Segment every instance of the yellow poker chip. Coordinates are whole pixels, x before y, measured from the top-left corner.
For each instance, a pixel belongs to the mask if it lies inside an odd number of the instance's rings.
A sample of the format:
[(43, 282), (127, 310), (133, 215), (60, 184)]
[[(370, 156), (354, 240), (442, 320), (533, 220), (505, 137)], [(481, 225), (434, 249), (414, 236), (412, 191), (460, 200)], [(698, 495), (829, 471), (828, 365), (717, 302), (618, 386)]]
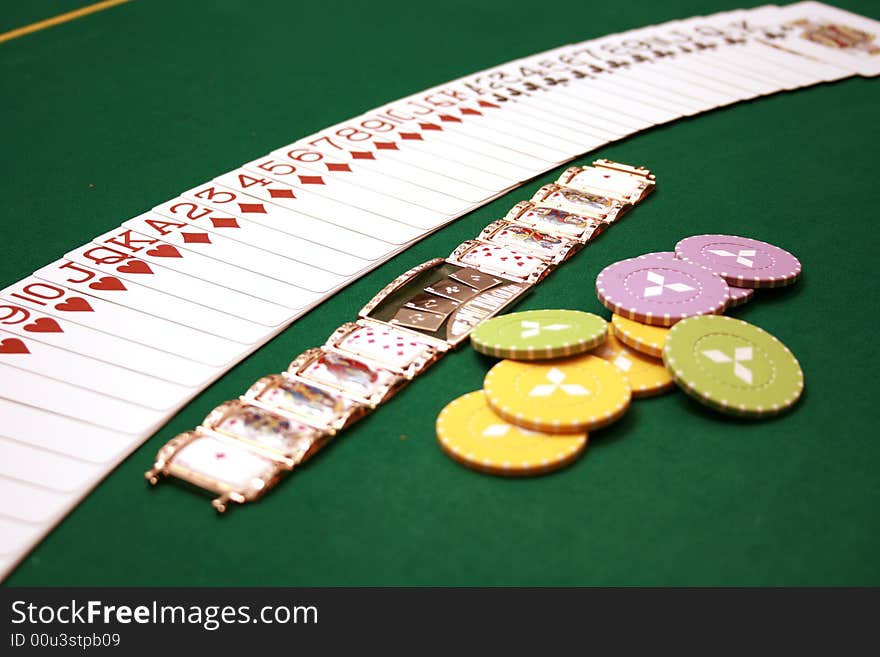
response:
[(611, 423), (623, 415), (630, 403), (631, 391), (624, 375), (615, 367), (599, 357), (588, 354), (572, 358), (537, 362), (501, 361), (489, 371), (484, 381), (484, 390), (489, 404), (498, 415), (509, 422), (525, 428), (552, 433), (574, 433), (594, 430)]
[(612, 331), (619, 340), (632, 349), (656, 358), (662, 358), (663, 349), (669, 328), (665, 327), (646, 325), (613, 313), (611, 320)]
[(595, 349), (592, 353), (615, 366), (623, 373), (630, 387), (632, 396), (638, 398), (654, 396), (670, 390), (675, 386), (673, 379), (662, 360), (651, 357), (629, 348), (617, 339), (613, 334), (609, 333), (605, 343), (600, 347)]
[(522, 476), (537, 475), (556, 470), (574, 461), (584, 450), (588, 441), (587, 434), (551, 434), (532, 431), (511, 424), (498, 417), (489, 406), (483, 391), (475, 391), (467, 394), (453, 401), (442, 410), (437, 419), (436, 428), (439, 443), (447, 455), (467, 467), (491, 474), (507, 476)]

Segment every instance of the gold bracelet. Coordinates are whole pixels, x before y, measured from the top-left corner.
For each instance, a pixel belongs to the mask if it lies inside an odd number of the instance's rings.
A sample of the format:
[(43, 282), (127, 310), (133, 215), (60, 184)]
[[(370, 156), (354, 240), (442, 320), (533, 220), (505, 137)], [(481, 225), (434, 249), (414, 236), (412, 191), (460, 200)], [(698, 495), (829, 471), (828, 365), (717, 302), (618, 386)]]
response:
[(179, 434), (159, 450), (153, 468), (144, 475), (154, 486), (161, 477), (174, 477), (218, 495), (211, 503), (218, 512), (225, 511), (229, 502), (243, 503), (256, 500), (277, 483), (283, 475), (303, 463), (341, 431), (383, 403), (450, 350), (459, 345), (478, 324), (517, 302), (547, 275), (655, 189), (654, 175), (647, 170), (600, 159), (591, 166), (570, 167), (554, 184), (544, 186), (528, 201), (517, 203), (505, 217), (488, 225), (476, 239), (462, 242), (447, 259), (436, 258), (415, 267), (394, 279), (363, 307), (356, 321), (337, 328), (322, 347), (309, 349), (294, 359), (284, 373), (261, 377), (241, 398), (217, 406), (195, 430)]

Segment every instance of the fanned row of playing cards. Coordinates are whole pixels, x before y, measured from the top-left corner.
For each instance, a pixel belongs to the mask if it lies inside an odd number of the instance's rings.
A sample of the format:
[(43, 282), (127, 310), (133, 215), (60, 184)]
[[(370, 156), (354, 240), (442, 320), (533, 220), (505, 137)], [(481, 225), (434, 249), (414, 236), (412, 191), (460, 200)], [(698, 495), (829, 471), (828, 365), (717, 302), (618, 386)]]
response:
[(337, 290), (441, 226), (535, 176), (608, 143), (646, 128), (743, 100), (856, 75), (880, 74), (880, 24), (818, 3), (808, 2), (781, 8), (771, 6), (673, 22), (563, 47), (499, 66), (383, 106), (246, 163), (122, 223), (0, 292), (0, 573), (5, 573), (118, 463), (215, 378)]

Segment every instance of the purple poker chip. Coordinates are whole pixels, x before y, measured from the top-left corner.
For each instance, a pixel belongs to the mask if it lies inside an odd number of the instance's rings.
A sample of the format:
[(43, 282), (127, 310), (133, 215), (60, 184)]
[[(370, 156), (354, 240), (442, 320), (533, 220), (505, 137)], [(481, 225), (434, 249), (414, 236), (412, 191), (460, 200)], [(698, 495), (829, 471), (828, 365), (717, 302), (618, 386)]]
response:
[(749, 238), (727, 235), (699, 235), (686, 238), (678, 242), (675, 247), (675, 253), (679, 258), (708, 268), (724, 278), (729, 285), (746, 288), (761, 288), (785, 286), (795, 282), (801, 274), (801, 264), (798, 259), (786, 250), (765, 242)]
[(755, 290), (751, 288), (743, 288), (728, 285), (730, 297), (728, 305), (728, 308), (736, 307), (747, 303), (755, 295)]
[(614, 263), (602, 270), (597, 277), (596, 286), (599, 299), (604, 305), (615, 313), (645, 324), (660, 326), (670, 326), (685, 318), (699, 315), (716, 314), (723, 312), (729, 302), (729, 288), (723, 279), (704, 267), (679, 259), (671, 252), (656, 252)]

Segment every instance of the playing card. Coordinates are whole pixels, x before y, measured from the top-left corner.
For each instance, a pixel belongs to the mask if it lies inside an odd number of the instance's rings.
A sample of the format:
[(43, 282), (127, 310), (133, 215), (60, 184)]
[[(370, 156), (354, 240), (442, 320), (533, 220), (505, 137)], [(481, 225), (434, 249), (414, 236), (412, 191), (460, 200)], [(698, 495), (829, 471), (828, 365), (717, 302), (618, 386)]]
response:
[(67, 495), (6, 477), (0, 477), (0, 514), (22, 521), (39, 524), (48, 523), (57, 512), (69, 504)]
[(633, 30), (619, 37), (609, 37), (602, 45), (615, 52), (616, 56), (622, 56), (633, 62), (662, 62), (669, 65), (660, 67), (665, 76), (676, 78), (682, 77), (709, 89), (719, 88), (721, 92), (735, 91), (737, 99), (745, 94), (759, 95), (770, 91), (771, 86), (775, 90), (779, 89), (778, 85), (768, 85), (767, 80), (743, 76), (739, 71), (731, 70), (711, 52), (719, 47), (707, 39), (687, 38), (673, 31), (683, 25), (678, 20), (659, 25)]
[[(338, 144), (321, 135), (314, 135), (276, 150), (271, 154), (300, 162), (306, 162), (313, 166), (323, 166), (330, 170), (349, 170), (354, 173), (368, 171), (378, 177), (388, 178), (392, 184), (399, 180), (433, 190), (446, 191), (455, 196), (475, 203), (483, 201), (487, 194), (492, 193), (495, 188), (482, 186), (479, 181), (465, 180), (469, 167), (462, 170), (453, 167), (453, 163), (428, 156), (421, 157), (416, 152), (404, 153), (403, 159), (393, 157), (394, 149), (378, 151), (370, 144), (365, 151), (361, 144), (349, 145), (342, 143)], [(422, 132), (410, 132), (412, 139), (422, 139)], [(397, 125), (386, 121), (393, 130)], [(441, 126), (436, 126), (436, 130), (442, 130)], [(400, 133), (395, 133), (396, 140)]]
[(645, 104), (666, 111), (675, 116), (692, 116), (704, 110), (705, 105), (688, 97), (659, 90), (655, 87), (649, 88), (634, 81), (627, 81), (618, 77), (596, 74), (597, 85), (604, 91), (614, 96), (619, 96), (633, 102)]
[(0, 426), (0, 437), (12, 440), (56, 453), (70, 456), (90, 463), (103, 464), (116, 461), (127, 451), (138, 437), (128, 433), (115, 431), (99, 426), (53, 413), (33, 406), (23, 405), (0, 397), (0, 417), (4, 418)]
[(321, 180), (314, 187), (332, 198), (349, 200), (358, 206), (393, 219), (407, 216), (409, 223), (422, 227), (430, 227), (447, 218), (463, 212), (472, 207), (472, 203), (429, 189), (401, 181), (389, 181), (381, 176), (372, 175), (366, 170), (362, 170), (355, 176), (350, 175), (351, 171), (322, 171), (317, 167), (308, 167), (289, 159), (268, 155), (242, 165), (259, 176), (266, 176), (295, 188), (305, 180)]
[(0, 329), (0, 363), (84, 388), (119, 399), (160, 411), (167, 410), (194, 394), (197, 390), (137, 372), (26, 338), (19, 337), (10, 332)]
[(0, 516), (0, 576), (4, 576), (6, 572), (10, 569), (18, 558), (25, 552), (29, 545), (35, 542), (45, 530), (38, 525)]
[[(515, 82), (517, 87), (526, 93), (515, 97), (516, 105), (529, 102), (531, 97), (539, 97), (552, 91), (554, 102), (572, 108), (579, 108), (588, 114), (593, 113), (595, 121), (604, 119), (610, 129), (615, 123), (631, 128), (639, 127), (644, 120), (656, 123), (670, 120), (681, 115), (680, 111), (667, 109), (661, 101), (651, 98), (648, 104), (640, 98), (638, 102), (615, 94), (609, 95), (597, 74), (588, 67), (554, 72), (553, 76), (539, 65), (541, 56), (533, 56), (505, 65), (503, 70), (510, 90), (510, 82)], [(622, 116), (614, 116), (592, 110), (594, 105), (605, 110), (617, 109)]]
[(802, 2), (780, 8), (768, 7), (752, 11), (741, 26), (778, 48), (787, 49), (867, 77), (880, 75), (880, 22), (817, 2)]
[[(585, 103), (579, 100), (567, 98), (548, 90), (547, 94), (516, 98), (505, 101), (503, 107), (511, 113), (542, 113), (553, 117), (557, 121), (562, 119), (576, 123), (582, 131), (608, 141), (612, 141), (626, 136), (644, 127), (644, 123), (616, 113), (611, 109), (592, 103)], [(477, 93), (490, 93), (486, 88)], [(575, 85), (579, 81), (573, 80), (570, 84)], [(472, 84), (469, 88), (481, 89)]]
[(437, 117), (444, 128), (443, 137), (450, 141), (452, 134), (465, 135), (475, 140), (469, 143), (459, 142), (461, 146), (494, 156), (511, 164), (519, 164), (533, 171), (546, 170), (550, 165), (565, 161), (574, 156), (577, 145), (573, 145), (570, 140), (573, 133), (534, 119), (527, 121), (521, 117), (519, 124), (506, 119), (504, 111), (488, 111), (492, 108), (481, 107), (475, 102), (467, 102), (465, 95), (451, 86), (438, 91), (438, 93), (456, 94), (456, 104), (450, 106)]
[(0, 417), (4, 418), (0, 432), (0, 578), (79, 501), (83, 494), (106, 474), (108, 467), (116, 463), (140, 442), (140, 437), (111, 431), (101, 427), (0, 398)]
[[(551, 166), (553, 161), (526, 155), (523, 151), (521, 141), (517, 150), (473, 137), (476, 127), (456, 129), (459, 118), (450, 113), (445, 113), (435, 119), (436, 123), (425, 121), (411, 122), (400, 127), (399, 134), (402, 141), (399, 148), (452, 161), (458, 167), (482, 170), (483, 175), (476, 178), (482, 184), (488, 185), (491, 180), (497, 180), (493, 188), (498, 189), (527, 179)], [(373, 120), (369, 115), (361, 119), (361, 123), (368, 123)], [(503, 136), (495, 134), (495, 142), (503, 141)], [(440, 126), (441, 131), (427, 126)]]
[[(682, 94), (673, 92), (632, 79), (627, 79), (615, 74), (615, 69), (601, 67), (594, 62), (586, 61), (573, 52), (570, 45), (538, 54), (525, 60), (530, 68), (537, 68), (549, 85), (552, 81), (553, 86), (577, 87), (581, 80), (589, 79), (591, 83), (599, 83), (600, 87), (615, 94), (642, 103), (686, 116), (693, 115), (706, 109), (706, 104)], [(530, 102), (538, 101), (546, 104), (548, 100), (536, 95)], [(554, 111), (555, 107), (551, 105), (547, 111)]]
[(448, 216), (456, 215), (471, 209), (475, 201), (483, 201), (487, 192), (471, 187), (467, 195), (474, 198), (460, 197), (451, 186), (452, 180), (436, 181), (436, 188), (430, 188), (415, 184), (399, 178), (380, 175), (361, 165), (354, 163), (311, 161), (304, 162), (296, 157), (300, 154), (294, 149), (282, 148), (256, 161), (256, 166), (261, 169), (272, 167), (279, 169), (278, 163), (289, 163), (302, 172), (320, 175), (330, 181), (342, 181), (353, 186), (370, 189), (390, 197), (407, 201), (431, 209)]
[[(97, 277), (98, 285), (109, 285), (113, 288), (134, 284), (170, 296), (268, 327), (277, 326), (293, 316), (293, 304), (304, 306), (309, 298), (304, 291), (297, 297), (290, 300), (291, 306), (283, 306), (255, 296), (266, 279), (240, 269), (236, 270), (221, 262), (204, 257), (200, 260), (195, 257), (176, 259), (181, 265), (173, 269), (167, 266), (132, 257), (122, 251), (101, 245), (87, 244), (64, 255), (81, 268), (74, 269), (77, 278), (86, 281)], [(209, 272), (209, 276), (220, 275), (223, 286), (182, 272), (185, 267)], [(106, 282), (99, 277), (101, 273), (108, 274)], [(238, 284), (239, 290), (229, 287)]]
[[(85, 294), (168, 320), (246, 345), (250, 345), (260, 341), (274, 331), (267, 326), (159, 291), (127, 280), (123, 282), (120, 278), (105, 275), (69, 260), (61, 259), (38, 270), (33, 275), (47, 282), (66, 287), (80, 294)], [(238, 296), (234, 292), (225, 288), (218, 288), (232, 296)], [(188, 287), (198, 287), (193, 283)]]
[(685, 116), (692, 116), (712, 108), (714, 104), (708, 101), (699, 99), (678, 91), (673, 91), (632, 78), (628, 78), (621, 75), (603, 78), (610, 88), (616, 88), (621, 93), (637, 92), (644, 95), (652, 95), (678, 106), (678, 111)]
[[(702, 35), (699, 41), (705, 48), (691, 54), (683, 63), (704, 66), (717, 71), (723, 71), (725, 75), (733, 75), (754, 85), (763, 85), (764, 93), (776, 93), (783, 90), (790, 90), (821, 81), (819, 76), (813, 76), (808, 80), (800, 73), (779, 67), (769, 57), (757, 62), (749, 53), (748, 39), (729, 36), (712, 39)], [(683, 33), (687, 33), (689, 21), (683, 21), (675, 26)]]
[[(521, 60), (510, 65), (472, 75), (451, 83), (460, 95), (474, 95), (479, 108), (497, 108), (499, 113), (512, 117), (529, 115), (540, 116), (545, 122), (557, 122), (560, 117), (580, 123), (580, 129), (589, 134), (605, 140), (626, 135), (644, 126), (635, 123), (630, 119), (616, 115), (614, 111), (584, 103), (578, 100), (564, 97), (554, 91), (567, 83), (570, 79), (562, 77), (540, 76), (538, 69), (519, 65), (525, 61)], [(584, 76), (578, 70), (577, 75)]]
[(614, 101), (596, 96), (589, 97), (588, 90), (584, 90), (587, 85), (598, 82), (598, 78), (591, 76), (585, 76), (578, 78), (572, 78), (570, 85), (554, 87), (552, 96), (533, 95), (527, 98), (520, 97), (513, 100), (516, 106), (529, 104), (534, 105), (544, 104), (555, 112), (564, 111), (581, 113), (591, 124), (624, 136), (631, 134), (653, 124), (653, 120), (649, 120), (641, 116), (635, 116), (630, 112), (621, 110)]
[(761, 46), (747, 33), (730, 28), (729, 24), (737, 17), (749, 13), (744, 11), (718, 13), (708, 17), (698, 17), (665, 25), (652, 36), (653, 41), (690, 44), (700, 44), (700, 50), (697, 55), (707, 61), (711, 61), (752, 78), (771, 82), (781, 89), (793, 89), (814, 84), (824, 78), (814, 71), (808, 73), (791, 65), (794, 56)]
[(666, 51), (661, 53), (647, 52), (639, 40), (627, 32), (625, 35), (614, 35), (568, 47), (560, 57), (592, 72), (626, 83), (634, 82), (692, 98), (710, 107), (717, 107), (742, 99), (740, 94), (707, 87), (702, 79), (685, 79), (675, 73), (674, 55)]
[(662, 110), (676, 116), (694, 114), (700, 107), (683, 96), (661, 92), (657, 92), (656, 88), (647, 89), (637, 84), (623, 82), (613, 74), (614, 70), (574, 64), (565, 49), (559, 49), (551, 53), (534, 57), (525, 61), (521, 68), (529, 72), (538, 71), (537, 75), (556, 82), (550, 89), (560, 88), (561, 91), (581, 86), (581, 82), (589, 88), (595, 87), (616, 96), (657, 109)]
[(777, 92), (781, 90), (791, 90), (817, 83), (818, 79), (808, 79), (796, 72), (790, 72), (775, 65), (772, 61), (766, 60), (760, 62), (751, 58), (743, 46), (742, 50), (721, 49), (705, 52), (696, 56), (696, 60), (737, 74), (752, 80), (757, 80), (768, 85)]
[(741, 99), (741, 95), (728, 91), (722, 92), (700, 85), (698, 81), (684, 79), (680, 77), (673, 77), (675, 66), (673, 62), (666, 60), (648, 62), (638, 67), (634, 66), (628, 69), (614, 71), (612, 79), (627, 83), (641, 84), (651, 88), (657, 88), (668, 93), (675, 93), (691, 98), (704, 105), (705, 109), (712, 109), (736, 102)]
[(0, 478), (7, 477), (19, 480), (31, 485), (40, 486), (58, 492), (72, 492), (83, 488), (101, 477), (103, 473), (103, 468), (95, 464), (78, 458), (74, 458), (27, 445), (0, 437)]
[[(145, 368), (144, 373), (158, 375), (144, 363), (150, 360), (163, 370), (166, 363), (173, 379), (186, 384), (188, 376), (199, 376), (205, 366), (213, 370), (228, 363), (242, 354), (247, 343), (238, 342), (142, 312), (135, 300), (133, 308), (95, 297), (100, 291), (82, 285), (83, 293), (30, 276), (0, 291), (5, 307), (0, 310), (3, 325), (11, 330), (20, 325), (23, 331), (44, 337), (70, 334), (73, 345), (85, 355), (96, 357), (96, 350), (106, 355), (101, 359), (113, 362), (121, 358), (134, 369)], [(191, 359), (204, 367), (191, 372), (180, 365), (180, 358)], [(13, 310), (17, 305), (32, 312), (25, 325), (19, 322), (24, 313)], [(53, 324), (42, 319), (37, 311), (56, 321), (63, 333), (56, 333)], [(167, 352), (171, 360), (164, 360), (153, 351)], [(115, 290), (108, 290), (107, 297), (111, 299)], [(212, 321), (219, 321), (215, 314)]]
[[(701, 89), (705, 97), (716, 100), (718, 105), (727, 104), (761, 95), (757, 91), (714, 78), (706, 68), (695, 70), (681, 64), (706, 49), (702, 44), (676, 48), (657, 49), (651, 42), (653, 35), (664, 28), (662, 25), (630, 31), (622, 35), (605, 38), (593, 51), (602, 53), (613, 52), (615, 57), (621, 57), (638, 64), (649, 64), (651, 75), (670, 80), (669, 88), (673, 88), (682, 83), (690, 85), (690, 89)], [(646, 67), (633, 64), (629, 68), (635, 72), (643, 73)]]
[(713, 54), (705, 51), (680, 57), (676, 60), (677, 70), (691, 73), (698, 76), (704, 76), (731, 88), (738, 89), (759, 95), (770, 95), (778, 92), (785, 87), (778, 82), (769, 80), (763, 77), (755, 77), (736, 70), (725, 64), (725, 60)]
[[(226, 278), (214, 276), (217, 261), (233, 266), (225, 268), (225, 276), (233, 278), (237, 290), (249, 280), (263, 288), (257, 296), (286, 305), (301, 300), (302, 305), (307, 305), (317, 298), (314, 293), (325, 292), (342, 284), (347, 278), (271, 252), (267, 252), (219, 234), (189, 228), (183, 223), (185, 229), (182, 233), (169, 227), (178, 224), (151, 212), (128, 220), (120, 228), (93, 239), (93, 243), (110, 246), (115, 250), (129, 253), (146, 261), (168, 266), (184, 273), (225, 285)], [(249, 275), (239, 276), (239, 268), (271, 280), (267, 281)], [(201, 265), (211, 260), (205, 268)]]
[[(618, 136), (607, 130), (594, 128), (562, 116), (557, 113), (551, 114), (537, 107), (525, 105), (526, 100), (506, 103), (503, 107), (503, 112), (488, 114), (490, 126), (503, 133), (521, 133), (530, 135), (530, 139), (542, 141), (570, 157), (593, 149), (614, 139)], [(458, 109), (464, 116), (470, 116), (472, 111), (479, 111), (474, 106), (478, 104), (474, 102)]]
[[(488, 190), (498, 191), (526, 179), (529, 175), (548, 166), (546, 162), (527, 157), (516, 158), (514, 152), (452, 132), (446, 128), (456, 118), (443, 112), (436, 114), (432, 111), (404, 113), (402, 109), (386, 107), (380, 111), (367, 114), (326, 130), (320, 136), (307, 141), (310, 145), (326, 147), (328, 142), (351, 149), (357, 159), (391, 158), (469, 181)], [(393, 123), (381, 118), (393, 114), (407, 119)]]
[[(485, 85), (491, 88), (493, 76), (504, 81), (503, 92), (516, 101), (513, 105), (527, 104), (530, 97), (544, 95), (550, 88), (555, 102), (574, 107), (582, 106), (587, 112), (591, 112), (593, 105), (616, 111), (638, 122), (647, 122), (647, 125), (669, 121), (681, 116), (681, 112), (673, 112), (663, 107), (663, 101), (652, 97), (641, 98), (636, 101), (608, 91), (601, 79), (586, 75), (572, 85), (556, 84), (549, 86), (541, 83), (542, 77), (538, 69), (530, 66), (522, 61), (500, 66), (485, 74), (479, 74), (466, 81), (475, 86)], [(630, 128), (646, 127), (640, 124), (631, 122)], [(521, 94), (511, 97), (512, 90), (519, 90)]]
[[(178, 217), (182, 211), (201, 219), (205, 218), (214, 225), (244, 226), (248, 222), (316, 244), (315, 254), (326, 256), (328, 262), (336, 262), (336, 258), (327, 249), (338, 250), (349, 255), (341, 271), (355, 266), (360, 258), (370, 262), (383, 258), (395, 249), (396, 245), (272, 203), (262, 203), (252, 197), (212, 183), (206, 183), (180, 194), (188, 200), (182, 204), (171, 200), (174, 205), (164, 204), (156, 207), (162, 214)], [(271, 233), (263, 232), (262, 239), (274, 239)], [(192, 206), (186, 203), (191, 200)]]
[(518, 176), (523, 171), (540, 171), (559, 161), (560, 149), (567, 150), (567, 145), (563, 143), (552, 144), (548, 135), (547, 141), (536, 140), (529, 129), (512, 130), (496, 127), (496, 122), (503, 121), (503, 111), (495, 104), (489, 106), (472, 103), (468, 104), (469, 98), (449, 85), (443, 85), (396, 101), (383, 107), (380, 116), (371, 112), (356, 120), (361, 128), (377, 124), (386, 116), (408, 117), (401, 125), (400, 130), (419, 130), (423, 121), (426, 125), (439, 126), (443, 130), (434, 130), (430, 136), (430, 141), (453, 145), (495, 160), (495, 164), (485, 170), (503, 175)]
[(654, 33), (654, 39), (683, 39), (688, 43), (698, 44), (700, 48), (696, 52), (696, 59), (711, 62), (752, 78), (768, 81), (780, 89), (793, 89), (836, 77), (828, 75), (826, 66), (822, 65), (808, 68), (797, 62), (799, 58), (792, 53), (764, 46), (745, 30), (737, 28), (735, 24), (753, 12), (739, 10), (731, 12), (724, 12), (707, 17), (698, 17), (670, 23), (668, 29), (664, 26)]
[[(373, 261), (280, 231), (249, 219), (245, 219), (217, 209), (178, 197), (153, 208), (153, 215), (160, 215), (171, 220), (170, 225), (162, 230), (175, 229), (179, 224), (182, 235), (187, 225), (202, 228), (207, 233), (243, 243), (258, 249), (326, 271), (343, 279), (365, 270)], [(154, 216), (150, 218), (151, 225), (160, 226), (160, 217)], [(149, 213), (134, 219), (147, 218)], [(384, 250), (389, 245), (383, 245)]]
[(504, 104), (505, 116), (513, 123), (521, 123), (537, 121), (541, 124), (558, 126), (569, 131), (573, 141), (580, 143), (608, 143), (628, 134), (629, 130), (617, 124), (610, 124), (606, 121), (602, 121), (585, 113), (583, 103), (566, 104), (559, 101), (559, 96), (552, 93), (552, 88), (549, 88), (542, 94), (509, 101)]
[[(0, 362), (0, 398), (31, 406), (121, 432), (137, 436), (151, 433), (167, 419), (166, 413), (96, 392), (65, 382), (13, 367)], [(3, 434), (16, 432), (14, 427), (4, 429)]]
[(741, 49), (737, 49), (738, 54), (753, 58), (759, 65), (769, 61), (783, 69), (797, 71), (805, 78), (814, 79), (818, 78), (824, 81), (832, 81), (853, 75), (851, 71), (800, 53), (789, 48), (774, 45), (775, 39), (784, 32), (781, 28), (770, 28), (756, 29), (755, 21), (763, 23), (779, 9), (775, 7), (763, 7), (753, 10), (724, 12), (700, 19), (686, 21), (693, 31), (699, 34), (707, 33), (714, 35), (719, 32), (735, 40), (743, 42)]
[(345, 203), (350, 206), (418, 228), (430, 230), (446, 223), (452, 219), (450, 215), (396, 198), (367, 188), (350, 183), (341, 178), (330, 179), (324, 176), (303, 170), (289, 162), (280, 161), (271, 157), (263, 157), (243, 165), (256, 179), (280, 182), (292, 188), (298, 199), (303, 192)]
[(408, 243), (424, 235), (424, 230), (344, 203), (334, 199), (318, 195), (258, 176), (246, 169), (240, 168), (216, 177), (214, 182), (235, 192), (240, 192), (253, 197), (255, 205), (260, 202), (271, 203), (323, 220), (366, 235), (371, 235), (389, 243), (398, 245)]
[(755, 40), (748, 40), (731, 54), (754, 70), (773, 70), (786, 75), (800, 87), (822, 82), (835, 81), (850, 76), (849, 72), (826, 64), (822, 62), (812, 61), (793, 53), (766, 45)]
[(0, 294), (0, 327), (20, 337), (68, 350), (84, 356), (189, 387), (196, 387), (206, 383), (218, 372), (217, 368), (106, 333), (87, 328), (61, 318), (57, 319), (5, 298)]

